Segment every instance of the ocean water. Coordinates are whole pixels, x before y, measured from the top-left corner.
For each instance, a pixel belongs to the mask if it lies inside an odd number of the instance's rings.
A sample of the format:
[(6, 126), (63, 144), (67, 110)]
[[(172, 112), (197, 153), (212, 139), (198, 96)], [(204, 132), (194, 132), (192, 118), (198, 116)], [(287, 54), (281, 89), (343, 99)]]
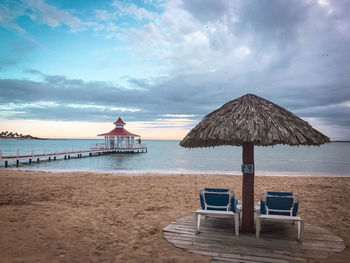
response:
[[(242, 147), (224, 146), (208, 148), (187, 149), (179, 146), (179, 141), (144, 140), (148, 147), (148, 153), (126, 153), (112, 154), (82, 158), (73, 158), (69, 160), (43, 161), (36, 163), (28, 164), (28, 161), (21, 161), (20, 166), (16, 167), (14, 163), (10, 163), (10, 167), (5, 169), (15, 169), (49, 171), (94, 171), (120, 173), (149, 173), (153, 172), (168, 173), (201, 173), (241, 174), (240, 169), (242, 161)], [(327, 175), (350, 176), (350, 143), (344, 142), (333, 142), (320, 146), (293, 146), (279, 145), (272, 147), (255, 147), (255, 174), (260, 175)], [(0, 149), (3, 155), (15, 155), (18, 149), (20, 154), (30, 154), (32, 148), (36, 154), (42, 152), (70, 151), (81, 149), (88, 149), (92, 143), (100, 143), (105, 140), (71, 139), (59, 139), (55, 140), (0, 140)], [(4, 169), (4, 162), (0, 162), (1, 168)]]

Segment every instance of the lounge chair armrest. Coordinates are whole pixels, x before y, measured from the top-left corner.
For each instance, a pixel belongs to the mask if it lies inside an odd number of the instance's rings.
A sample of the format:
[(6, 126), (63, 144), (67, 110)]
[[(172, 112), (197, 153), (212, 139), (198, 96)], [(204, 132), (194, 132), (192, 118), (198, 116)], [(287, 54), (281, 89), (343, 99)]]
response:
[(256, 205), (258, 206), (254, 206), (254, 211), (255, 213), (260, 214), (260, 205)]

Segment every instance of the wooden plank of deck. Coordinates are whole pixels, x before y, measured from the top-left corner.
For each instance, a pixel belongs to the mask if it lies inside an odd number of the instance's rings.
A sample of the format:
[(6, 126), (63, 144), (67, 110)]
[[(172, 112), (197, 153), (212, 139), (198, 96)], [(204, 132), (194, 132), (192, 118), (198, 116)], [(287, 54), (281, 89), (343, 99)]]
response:
[(270, 262), (275, 263), (298, 262), (304, 262), (310, 259), (323, 259), (329, 257), (330, 253), (341, 252), (346, 248), (343, 239), (333, 234), (326, 229), (308, 224), (305, 224), (304, 233), (304, 242), (301, 243), (296, 240), (297, 235), (296, 226), (287, 222), (272, 222), (266, 221), (262, 224), (261, 235), (260, 239), (256, 239), (254, 234), (245, 234), (241, 233), (237, 238), (234, 234), (234, 221), (229, 219), (202, 218), (201, 222), (200, 233), (195, 235), (193, 216), (187, 216), (174, 221), (163, 229), (163, 236), (176, 247), (184, 249), (190, 252), (213, 257), (211, 262)]

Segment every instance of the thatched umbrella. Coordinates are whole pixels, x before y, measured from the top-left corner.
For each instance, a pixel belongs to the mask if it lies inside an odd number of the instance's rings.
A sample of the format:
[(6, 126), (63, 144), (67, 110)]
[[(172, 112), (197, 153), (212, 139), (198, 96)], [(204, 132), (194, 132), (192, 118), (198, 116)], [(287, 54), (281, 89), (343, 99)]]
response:
[(254, 232), (254, 145), (263, 146), (267, 146), (279, 144), (296, 145), (319, 145), (330, 142), (329, 138), (313, 128), (305, 121), (301, 119), (289, 111), (267, 100), (252, 94), (248, 94), (237, 99), (231, 101), (204, 117), (204, 119), (191, 130), (180, 143), (181, 146), (190, 148), (199, 147), (207, 147), (224, 145), (243, 146), (243, 162), (246, 166), (241, 167), (252, 169), (243, 171), (243, 177), (242, 196), (243, 200), (242, 223), (242, 232)]

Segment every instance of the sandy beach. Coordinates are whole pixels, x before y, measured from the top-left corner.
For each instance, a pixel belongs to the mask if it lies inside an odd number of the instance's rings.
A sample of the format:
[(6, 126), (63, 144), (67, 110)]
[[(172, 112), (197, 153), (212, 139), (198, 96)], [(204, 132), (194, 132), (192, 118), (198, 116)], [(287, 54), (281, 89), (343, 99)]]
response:
[[(235, 189), (236, 194), (241, 200), (241, 176), (225, 175), (217, 175), (121, 174), (110, 174), (81, 172), (69, 173), (53, 173), (6, 170), (0, 170), (0, 262), (210, 262), (210, 257), (200, 256), (176, 248), (163, 238), (161, 230), (173, 220), (190, 214), (199, 207), (198, 190), (202, 187), (218, 187)], [(258, 203), (259, 193), (266, 190), (291, 191), (299, 193), (301, 197), (300, 214), (308, 223), (323, 227), (343, 238), (347, 246), (342, 254), (333, 254), (326, 262), (348, 262), (350, 254), (350, 177), (281, 177), (255, 176), (255, 198)]]

